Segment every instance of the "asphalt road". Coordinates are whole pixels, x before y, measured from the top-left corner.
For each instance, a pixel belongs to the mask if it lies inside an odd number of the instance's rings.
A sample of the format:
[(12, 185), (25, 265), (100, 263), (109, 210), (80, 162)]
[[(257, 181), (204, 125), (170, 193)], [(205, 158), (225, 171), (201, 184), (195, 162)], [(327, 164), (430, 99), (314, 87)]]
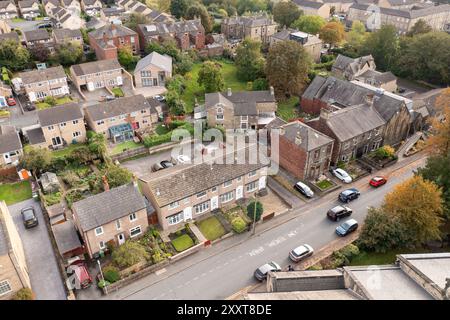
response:
[[(156, 274), (152, 274), (120, 290), (102, 298), (111, 299), (223, 299), (245, 287), (257, 284), (253, 276), (254, 269), (271, 260), (278, 262), (283, 268), (292, 263), (288, 258), (288, 252), (296, 246), (307, 243), (317, 250), (337, 238), (334, 230), (338, 224), (327, 220), (325, 214), (328, 209), (338, 204), (336, 199), (339, 190), (325, 196), (317, 201), (294, 210), (294, 218), (284, 223), (258, 235), (242, 241), (247, 235), (234, 236), (179, 262)], [(362, 222), (367, 212), (367, 207), (380, 205), (386, 193), (390, 191), (394, 185), (413, 175), (412, 170), (424, 164), (424, 158), (407, 165), (397, 164), (397, 170), (391, 169), (383, 173), (388, 177), (388, 183), (377, 189), (373, 189), (368, 186), (366, 178), (348, 186), (358, 188), (361, 192), (361, 197), (348, 205), (354, 210), (352, 218)], [(208, 256), (208, 250), (214, 250), (217, 254), (212, 255)]]

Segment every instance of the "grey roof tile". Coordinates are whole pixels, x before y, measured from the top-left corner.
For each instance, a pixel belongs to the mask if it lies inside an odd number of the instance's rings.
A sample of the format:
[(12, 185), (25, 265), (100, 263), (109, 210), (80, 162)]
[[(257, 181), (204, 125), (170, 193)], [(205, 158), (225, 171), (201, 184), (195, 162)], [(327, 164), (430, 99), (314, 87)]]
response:
[(81, 247), (82, 246), (77, 234), (74, 223), (70, 220), (65, 221), (65, 222), (54, 225), (51, 227), (55, 238), (59, 253), (62, 255), (70, 251)]
[(40, 124), (44, 127), (46, 126), (58, 124), (64, 122), (75, 120), (83, 118), (83, 114), (80, 107), (77, 103), (67, 103), (65, 104), (38, 111), (38, 116)]
[(1, 127), (0, 125), (0, 154), (23, 149), (22, 148), (22, 144), (14, 126), (6, 126), (2, 125)]
[(109, 101), (104, 102), (86, 107), (85, 110), (86, 114), (94, 121), (105, 119), (146, 109), (150, 109), (150, 103), (145, 99), (143, 95), (133, 95), (135, 96), (124, 97)]

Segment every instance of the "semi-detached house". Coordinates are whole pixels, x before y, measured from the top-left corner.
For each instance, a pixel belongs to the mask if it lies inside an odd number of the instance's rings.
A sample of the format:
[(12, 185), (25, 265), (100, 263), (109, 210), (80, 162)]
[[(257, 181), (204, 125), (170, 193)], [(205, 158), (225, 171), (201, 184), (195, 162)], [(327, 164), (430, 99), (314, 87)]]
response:
[(100, 88), (120, 86), (123, 85), (123, 77), (122, 75), (123, 69), (117, 59), (110, 59), (104, 60), (90, 62), (71, 66), (70, 71), (71, 77), (75, 85), (81, 90), (93, 91)]
[(11, 164), (19, 160), (19, 157), (23, 154), (22, 145), (21, 141), (17, 132), (14, 126), (10, 126), (0, 125), (0, 167)]
[(45, 99), (48, 96), (58, 97), (70, 94), (67, 82), (67, 77), (62, 66), (58, 66), (45, 69), (29, 71), (20, 73), (18, 77), (21, 79), (22, 85), (30, 101), (33, 102)]
[(12, 19), (18, 17), (18, 11), (16, 6), (13, 1), (7, 0), (5, 1), (0, 1), (0, 19), (4, 20), (8, 19)]

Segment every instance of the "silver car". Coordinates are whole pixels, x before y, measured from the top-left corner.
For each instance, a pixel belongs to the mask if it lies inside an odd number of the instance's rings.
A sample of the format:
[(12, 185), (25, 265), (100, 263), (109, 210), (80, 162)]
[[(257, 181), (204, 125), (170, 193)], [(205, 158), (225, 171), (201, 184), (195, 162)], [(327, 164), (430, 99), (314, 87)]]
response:
[(314, 252), (313, 248), (309, 245), (308, 244), (304, 244), (292, 250), (291, 251), (289, 254), (289, 258), (294, 262), (300, 262), (300, 261), (305, 259), (313, 254)]
[(255, 270), (254, 274), (255, 278), (259, 280), (260, 281), (264, 281), (262, 280), (266, 279), (268, 272), (276, 272), (281, 271), (281, 267), (275, 262), (271, 261), (272, 262), (267, 263)]

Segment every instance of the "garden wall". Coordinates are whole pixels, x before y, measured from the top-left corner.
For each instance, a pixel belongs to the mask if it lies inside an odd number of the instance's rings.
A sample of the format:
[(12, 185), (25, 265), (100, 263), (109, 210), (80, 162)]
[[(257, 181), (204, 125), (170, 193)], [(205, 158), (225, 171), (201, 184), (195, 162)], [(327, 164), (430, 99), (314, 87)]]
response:
[(118, 160), (119, 161), (140, 155), (147, 154), (149, 154), (149, 149), (144, 146), (140, 146), (142, 147), (135, 148), (128, 150), (122, 152), (122, 153), (110, 156), (112, 157), (110, 158), (114, 161)]

